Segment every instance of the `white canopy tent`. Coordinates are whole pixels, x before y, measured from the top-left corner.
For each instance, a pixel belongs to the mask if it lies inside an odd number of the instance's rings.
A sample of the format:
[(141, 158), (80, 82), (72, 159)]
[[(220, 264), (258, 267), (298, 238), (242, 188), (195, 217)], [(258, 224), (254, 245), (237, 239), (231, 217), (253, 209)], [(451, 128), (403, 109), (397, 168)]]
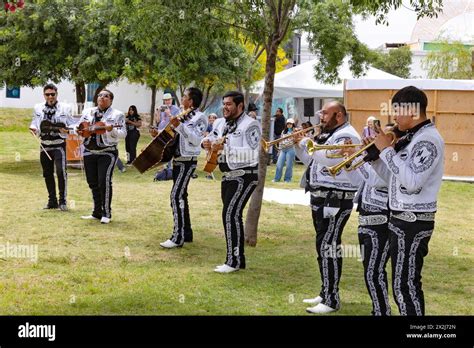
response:
[[(318, 64), (318, 60), (314, 59), (278, 73), (275, 76), (273, 98), (343, 98), (343, 82), (333, 85), (321, 83), (314, 78), (314, 66)], [(401, 79), (398, 77), (374, 68), (370, 67), (363, 78), (372, 79)], [(341, 80), (354, 78), (353, 74), (350, 70), (347, 58), (339, 70), (339, 76)], [(263, 95), (264, 80), (261, 80), (256, 83), (254, 90), (254, 94)]]

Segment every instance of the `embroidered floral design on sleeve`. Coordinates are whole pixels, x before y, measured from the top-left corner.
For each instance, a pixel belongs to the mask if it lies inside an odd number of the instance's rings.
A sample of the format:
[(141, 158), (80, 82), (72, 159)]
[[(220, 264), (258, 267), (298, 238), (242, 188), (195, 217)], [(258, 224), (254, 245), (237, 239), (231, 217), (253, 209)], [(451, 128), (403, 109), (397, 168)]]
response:
[(385, 157), (387, 161), (387, 163), (391, 171), (395, 174), (399, 174), (399, 167), (395, 164), (393, 160), (393, 156), (396, 155), (395, 151), (393, 150), (389, 150), (385, 155)]
[(247, 129), (245, 134), (246, 134), (247, 143), (248, 143), (251, 149), (255, 149), (258, 147), (260, 139), (260, 129), (258, 125), (252, 125)]
[(436, 147), (432, 142), (426, 141), (421, 141), (416, 143), (413, 149), (410, 157), (409, 166), (413, 171), (415, 173), (421, 173), (429, 169), (432, 165), (434, 161), (438, 154)]

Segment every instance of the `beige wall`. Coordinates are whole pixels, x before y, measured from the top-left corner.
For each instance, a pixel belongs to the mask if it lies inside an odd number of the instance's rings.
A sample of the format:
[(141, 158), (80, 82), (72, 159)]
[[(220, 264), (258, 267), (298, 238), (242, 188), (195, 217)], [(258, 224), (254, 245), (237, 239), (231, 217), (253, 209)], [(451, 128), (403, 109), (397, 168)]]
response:
[[(445, 160), (444, 175), (461, 176), (474, 176), (474, 91), (430, 90), (424, 90), (428, 98), (428, 107), (427, 112), (428, 116), (436, 125), (445, 142)], [(389, 104), (391, 98), (397, 90), (345, 90), (345, 104), (350, 115), (352, 125), (361, 133), (368, 116), (373, 115), (380, 119), (383, 126), (389, 120), (388, 116), (381, 115), (382, 103)]]

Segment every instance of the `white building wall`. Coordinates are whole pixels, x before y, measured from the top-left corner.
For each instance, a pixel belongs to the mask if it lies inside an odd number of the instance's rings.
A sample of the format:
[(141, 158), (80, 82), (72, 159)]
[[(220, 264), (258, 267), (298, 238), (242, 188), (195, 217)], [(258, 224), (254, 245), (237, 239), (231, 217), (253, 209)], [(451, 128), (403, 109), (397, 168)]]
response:
[[(149, 113), (151, 102), (151, 90), (143, 85), (130, 83), (125, 79), (107, 86), (114, 94), (114, 98), (113, 107), (127, 113), (129, 105), (136, 105), (139, 113)], [(33, 88), (25, 87), (20, 87), (20, 98), (6, 98), (6, 85), (0, 85), (0, 107), (23, 108), (32, 108), (35, 104), (44, 101), (42, 87), (37, 87)], [(63, 81), (58, 84), (58, 99), (62, 102), (71, 103), (77, 111), (75, 89), (74, 84), (68, 81)], [(161, 106), (163, 93), (161, 90), (157, 92), (156, 104)], [(86, 107), (93, 105), (90, 103), (86, 103)]]

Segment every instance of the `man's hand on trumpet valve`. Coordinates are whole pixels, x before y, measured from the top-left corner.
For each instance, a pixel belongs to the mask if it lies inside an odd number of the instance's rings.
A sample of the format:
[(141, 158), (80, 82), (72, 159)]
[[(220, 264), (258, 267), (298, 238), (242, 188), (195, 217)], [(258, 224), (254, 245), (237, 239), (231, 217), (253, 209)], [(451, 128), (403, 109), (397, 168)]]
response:
[(298, 133), (293, 135), (293, 139), (295, 144), (297, 144), (306, 136), (302, 133)]
[[(338, 154), (342, 157), (346, 157), (351, 155), (357, 151), (356, 147), (345, 147), (347, 148), (342, 148), (336, 153)], [(350, 139), (346, 139), (344, 142), (344, 144), (352, 144), (352, 140)]]

